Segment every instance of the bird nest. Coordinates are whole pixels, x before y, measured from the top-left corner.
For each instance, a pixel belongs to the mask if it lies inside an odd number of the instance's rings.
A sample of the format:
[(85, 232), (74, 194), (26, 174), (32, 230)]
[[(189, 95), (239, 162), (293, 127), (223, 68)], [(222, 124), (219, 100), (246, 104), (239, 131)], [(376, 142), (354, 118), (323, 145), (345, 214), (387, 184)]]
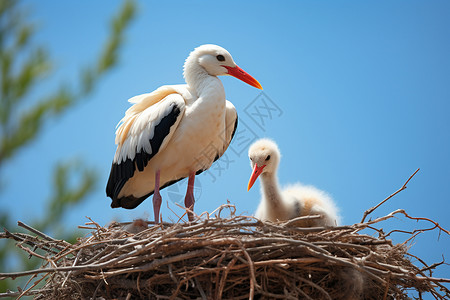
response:
[[(435, 230), (450, 234), (435, 221), (425, 218), (413, 218), (400, 209), (377, 219), (365, 221), (366, 217), (386, 201), (404, 189), (417, 170), (398, 191), (365, 212), (361, 222), (350, 226), (305, 228), (295, 226), (296, 222), (314, 219), (321, 216), (308, 216), (278, 223), (264, 223), (252, 217), (235, 215), (235, 207), (229, 204), (223, 205), (210, 215), (204, 214), (197, 218), (195, 222), (154, 224), (140, 219), (130, 223), (114, 223), (104, 228), (92, 220), (80, 228), (88, 229), (91, 233), (74, 244), (53, 238), (21, 222), (18, 224), (34, 234), (12, 233), (6, 230), (0, 237), (15, 240), (18, 246), (32, 256), (40, 258), (43, 263), (39, 269), (13, 273), (0, 273), (0, 279), (31, 276), (26, 288), (13, 292), (0, 293), (0, 297), (19, 297), (32, 294), (36, 299), (255, 299), (408, 299), (412, 296), (420, 300), (426, 293), (437, 299), (450, 299), (450, 291), (446, 286), (450, 279), (433, 277), (433, 271), (445, 261), (428, 265), (420, 258), (408, 253), (408, 243), (421, 232)], [(410, 220), (429, 222), (432, 226), (411, 231), (393, 230), (387, 233), (376, 227), (385, 221), (401, 215)], [(403, 243), (395, 244), (388, 237), (394, 232), (401, 232), (409, 236)], [(227, 217), (222, 217), (228, 211)]]
[[(321, 217), (313, 216), (299, 218), (282, 223), (263, 223), (252, 217), (234, 215), (234, 206), (224, 205), (219, 209), (214, 218), (206, 216), (194, 223), (162, 224), (149, 226), (149, 222), (137, 220), (132, 223), (116, 223), (103, 227), (92, 221), (81, 227), (91, 230), (91, 234), (74, 244), (61, 240), (56, 240), (22, 223), (18, 224), (32, 231), (37, 235), (3, 233), (4, 237), (15, 239), (30, 254), (41, 258), (44, 263), (40, 269), (16, 273), (0, 274), (0, 278), (30, 275), (35, 281), (29, 289), (4, 294), (10, 296), (33, 295), (37, 299), (255, 299), (407, 299), (412, 289), (421, 300), (423, 293), (429, 293), (436, 299), (449, 299), (450, 293), (444, 284), (450, 279), (433, 278), (431, 272), (438, 264), (429, 266), (419, 259), (423, 266), (419, 267), (412, 263), (413, 256), (407, 252), (407, 242), (394, 245), (381, 230), (376, 229), (374, 225), (400, 214), (413, 220), (404, 210), (397, 210), (384, 217), (352, 225), (327, 228), (299, 228), (291, 225), (300, 219)], [(227, 207), (232, 213), (226, 218), (222, 218), (221, 214)], [(377, 237), (360, 232), (367, 229), (375, 232)], [(435, 229), (444, 230), (436, 222), (426, 219), (435, 224)], [(36, 248), (46, 253), (38, 254)], [(46, 282), (38, 288), (39, 281)]]

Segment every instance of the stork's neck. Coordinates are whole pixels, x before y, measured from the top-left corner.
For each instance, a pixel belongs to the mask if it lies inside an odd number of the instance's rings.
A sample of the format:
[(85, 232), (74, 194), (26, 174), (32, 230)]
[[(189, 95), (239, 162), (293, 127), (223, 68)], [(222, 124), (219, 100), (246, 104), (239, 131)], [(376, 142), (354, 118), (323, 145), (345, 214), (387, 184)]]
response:
[(189, 58), (185, 61), (184, 70), (184, 74), (185, 80), (189, 87), (194, 90), (198, 96), (210, 92), (210, 89), (213, 89), (215, 94), (219, 96), (225, 100), (225, 93), (222, 82), (218, 78), (207, 73), (206, 70), (195, 61)]
[(269, 213), (278, 216), (284, 214), (285, 210), (285, 206), (283, 201), (281, 195), (277, 178), (276, 173), (262, 173), (260, 177), (261, 181), (261, 186), (262, 192), (264, 196), (264, 201), (266, 201), (266, 205)]

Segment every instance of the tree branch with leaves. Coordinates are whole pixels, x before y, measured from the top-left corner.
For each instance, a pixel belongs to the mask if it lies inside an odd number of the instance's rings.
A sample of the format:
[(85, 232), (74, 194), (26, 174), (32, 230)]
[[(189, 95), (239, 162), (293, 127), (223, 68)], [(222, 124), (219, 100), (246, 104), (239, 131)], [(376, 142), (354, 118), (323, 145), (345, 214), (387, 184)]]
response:
[[(135, 15), (136, 5), (133, 0), (124, 0), (117, 14), (112, 18), (109, 35), (98, 57), (80, 69), (77, 82), (62, 82), (59, 88), (40, 99), (33, 99), (31, 91), (38, 89), (40, 84), (48, 80), (53, 71), (51, 58), (44, 46), (35, 44), (34, 38), (37, 28), (29, 19), (26, 8), (17, 0), (2, 0), (0, 4), (0, 174), (0, 180), (4, 179), (5, 164), (20, 155), (20, 150), (32, 146), (32, 144), (46, 128), (46, 124), (58, 117), (62, 116), (81, 101), (88, 98), (93, 91), (101, 82), (102, 78), (116, 66), (119, 60), (120, 51), (125, 39), (125, 32)], [(84, 166), (81, 160), (70, 158), (66, 161), (60, 161), (54, 167), (52, 189), (52, 194), (46, 205), (46, 214), (35, 220), (27, 221), (34, 227), (42, 231), (61, 227), (60, 222), (64, 214), (70, 207), (80, 204), (94, 189), (98, 180), (94, 167)], [(11, 267), (8, 262), (15, 251), (12, 245), (0, 247), (0, 269)], [(1, 211), (0, 216), (0, 225), (10, 228), (16, 227), (6, 211)], [(36, 267), (37, 260), (29, 260), (27, 256), (22, 256), (19, 260), (21, 265), (16, 268)], [(0, 290), (6, 289), (11, 282), (0, 281)], [(65, 233), (64, 239), (74, 240), (74, 233)], [(3, 183), (0, 187), (0, 195), (8, 185)], [(41, 201), (38, 193), (36, 201)]]

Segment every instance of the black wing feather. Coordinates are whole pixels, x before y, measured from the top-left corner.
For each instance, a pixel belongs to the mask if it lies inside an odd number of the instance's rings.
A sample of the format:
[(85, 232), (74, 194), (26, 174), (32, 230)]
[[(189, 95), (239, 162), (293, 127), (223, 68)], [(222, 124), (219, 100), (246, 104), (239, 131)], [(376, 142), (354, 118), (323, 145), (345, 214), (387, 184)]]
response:
[(136, 169), (139, 171), (143, 171), (152, 157), (158, 152), (165, 138), (170, 132), (171, 127), (175, 124), (181, 112), (180, 107), (175, 104), (177, 103), (171, 103), (172, 109), (166, 116), (162, 118), (159, 124), (154, 127), (154, 135), (150, 142), (152, 153), (147, 153), (143, 148), (138, 152), (137, 148), (134, 150), (137, 152), (134, 159), (127, 158), (125, 161), (118, 163), (112, 163), (110, 175), (106, 187), (106, 195), (112, 199), (111, 207), (116, 207), (133, 208), (138, 205), (154, 192), (153, 191), (145, 196), (138, 198), (131, 196), (127, 196), (119, 198), (117, 197), (125, 184), (135, 173)]

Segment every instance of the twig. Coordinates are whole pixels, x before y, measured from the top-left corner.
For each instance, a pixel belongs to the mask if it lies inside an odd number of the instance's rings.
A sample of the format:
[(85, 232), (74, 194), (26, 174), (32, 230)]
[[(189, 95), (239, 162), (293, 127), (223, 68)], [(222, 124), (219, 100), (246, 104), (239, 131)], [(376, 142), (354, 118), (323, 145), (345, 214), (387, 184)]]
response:
[[(77, 263), (79, 258), (83, 252), (83, 249), (81, 249), (76, 256), (76, 258), (75, 258), (73, 263), (72, 266), (75, 266)], [(72, 272), (73, 271), (69, 271), (66, 276), (61, 286), (64, 288), (65, 284)]]
[(201, 298), (202, 300), (206, 300), (208, 299), (202, 287), (200, 280), (199, 281), (198, 277), (194, 277), (195, 283), (198, 289), (201, 296)]
[[(0, 298), (6, 298), (19, 297), (23, 292), (24, 291), (19, 292), (15, 292), (9, 291), (10, 292), (0, 293)], [(27, 296), (29, 296), (38, 295), (42, 293), (50, 292), (53, 290), (51, 289), (42, 289), (38, 290), (31, 290), (27, 292)]]
[(225, 286), (226, 281), (228, 274), (233, 268), (238, 258), (236, 255), (228, 264), (224, 271), (222, 276), (217, 290), (216, 299), (220, 300), (222, 297), (223, 290)]
[(104, 281), (100, 281), (97, 286), (93, 294), (92, 299), (97, 299), (96, 296), (99, 289), (104, 283)]
[(247, 260), (247, 263), (249, 267), (250, 277), (250, 287), (249, 300), (251, 300), (254, 298), (255, 288), (261, 289), (260, 288), (260, 287), (257, 283), (255, 274), (255, 270), (254, 263), (252, 259), (246, 250), (244, 246), (241, 242), (239, 242), (239, 246)]
[[(14, 239), (15, 240), (26, 244), (34, 247), (38, 245), (39, 243), (39, 247), (45, 251), (53, 253), (58, 253), (46, 245), (49, 242), (43, 243), (37, 238), (33, 236), (27, 234), (21, 233), (14, 233), (14, 234), (10, 232), (5, 228), (4, 229), (4, 233), (0, 233), (0, 238)], [(55, 244), (51, 246), (56, 249), (60, 250), (65, 248), (59, 245)]]
[(44, 279), (49, 275), (47, 274), (46, 274), (39, 279), (34, 282), (33, 285), (32, 285), (27, 289), (23, 291), (22, 292), (17, 298), (16, 300), (18, 300), (24, 296), (26, 296), (28, 292), (32, 290), (35, 287)]
[(18, 244), (17, 246), (26, 252), (29, 253), (30, 256), (29, 257), (30, 259), (33, 255), (34, 256), (41, 259), (45, 261), (46, 259), (47, 258), (43, 256), (38, 254), (30, 249), (26, 247), (21, 245), (22, 244)]
[[(324, 217), (320, 215), (309, 215), (307, 216), (302, 216), (291, 219), (289, 221), (285, 221), (282, 225), (288, 227), (293, 225), (300, 221), (307, 220), (314, 220), (321, 219)], [(325, 227), (319, 227), (317, 228), (325, 229)]]
[(398, 190), (385, 199), (375, 206), (365, 211), (362, 219), (360, 223), (364, 223), (365, 220), (368, 215), (370, 214), (380, 206), (397, 194), (407, 188), (407, 185), (408, 183), (415, 175), (420, 169), (419, 167), (408, 179), (399, 190)]
[(32, 232), (45, 239), (46, 240), (53, 242), (62, 243), (66, 245), (70, 245), (71, 244), (63, 240), (58, 240), (54, 239), (51, 237), (32, 227), (20, 221), (18, 221), (18, 226), (22, 227), (26, 229), (31, 232)]

